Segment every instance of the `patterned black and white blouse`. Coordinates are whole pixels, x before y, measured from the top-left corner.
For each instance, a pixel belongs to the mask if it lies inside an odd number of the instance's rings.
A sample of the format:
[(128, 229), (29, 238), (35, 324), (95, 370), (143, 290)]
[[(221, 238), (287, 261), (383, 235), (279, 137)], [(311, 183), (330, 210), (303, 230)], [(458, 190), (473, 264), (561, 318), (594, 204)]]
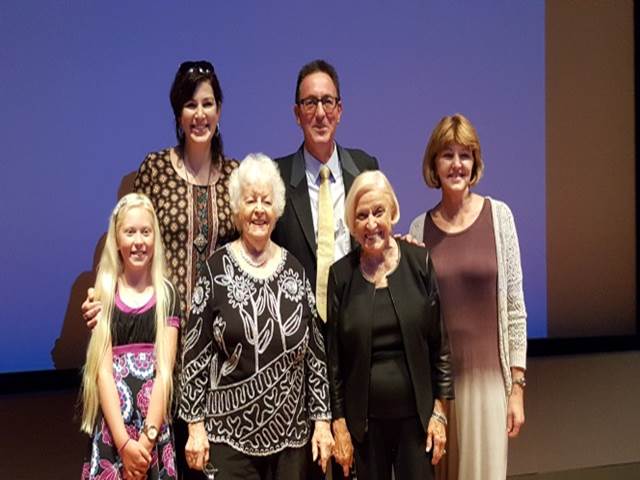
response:
[(243, 453), (256, 456), (273, 454), (286, 448), (303, 446), (310, 439), (310, 421), (330, 419), (329, 390), (323, 338), (319, 328), (313, 292), (301, 264), (283, 248), (281, 261), (274, 273), (266, 279), (256, 278), (242, 269), (228, 245), (219, 250), (208, 260), (205, 274), (196, 282), (185, 339), (180, 416), (187, 422), (204, 421), (210, 442), (223, 442)]

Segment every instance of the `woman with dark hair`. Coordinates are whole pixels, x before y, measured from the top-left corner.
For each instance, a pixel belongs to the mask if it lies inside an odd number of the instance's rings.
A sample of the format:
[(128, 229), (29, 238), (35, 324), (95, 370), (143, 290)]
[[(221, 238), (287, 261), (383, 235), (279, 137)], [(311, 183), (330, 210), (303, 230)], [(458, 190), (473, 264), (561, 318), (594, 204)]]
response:
[[(202, 273), (208, 259), (216, 249), (239, 237), (230, 211), (228, 183), (230, 175), (238, 166), (238, 162), (224, 157), (222, 139), (219, 126), (223, 97), (222, 90), (213, 65), (207, 61), (186, 61), (179, 66), (169, 93), (174, 117), (178, 145), (148, 154), (140, 166), (134, 182), (135, 191), (146, 194), (152, 201), (158, 217), (171, 282), (175, 285), (182, 300), (181, 310), (184, 315), (189, 311), (194, 283)], [(202, 478), (202, 474), (192, 477), (184, 459), (184, 447), (186, 440), (186, 426), (181, 421), (175, 427), (178, 465), (182, 478)], [(84, 318), (92, 329), (101, 306), (100, 301), (93, 301), (93, 293), (90, 289), (89, 297), (82, 307)]]
[[(151, 199), (158, 213), (172, 281), (176, 284), (181, 297), (190, 302), (194, 281), (215, 249), (238, 237), (232, 218), (229, 205), (228, 182), (230, 174), (238, 165), (236, 161), (224, 158), (223, 145), (219, 124), (223, 98), (221, 87), (212, 64), (206, 61), (188, 62), (181, 63), (170, 90), (170, 100), (174, 115), (177, 146), (148, 154), (141, 165), (135, 180), (135, 190), (147, 194)], [(187, 311), (189, 304), (182, 307)]]

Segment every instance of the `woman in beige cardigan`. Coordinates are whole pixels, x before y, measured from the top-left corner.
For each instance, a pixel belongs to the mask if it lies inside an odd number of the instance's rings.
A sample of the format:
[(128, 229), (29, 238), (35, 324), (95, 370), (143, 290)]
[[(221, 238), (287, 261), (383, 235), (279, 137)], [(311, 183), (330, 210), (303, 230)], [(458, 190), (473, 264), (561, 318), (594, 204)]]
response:
[(429, 248), (438, 278), (443, 314), (450, 338), (456, 398), (449, 416), (449, 453), (439, 472), (439, 478), (473, 480), (506, 478), (508, 438), (517, 436), (524, 421), (524, 397), (526, 358), (526, 314), (523, 295), (519, 247), (513, 216), (508, 206), (502, 202), (473, 193), (471, 189), (481, 178), (484, 166), (478, 136), (474, 127), (463, 115), (457, 114), (442, 118), (431, 134), (423, 161), (423, 173), (427, 186), (442, 190), (441, 201), (433, 208), (414, 219), (409, 232)]

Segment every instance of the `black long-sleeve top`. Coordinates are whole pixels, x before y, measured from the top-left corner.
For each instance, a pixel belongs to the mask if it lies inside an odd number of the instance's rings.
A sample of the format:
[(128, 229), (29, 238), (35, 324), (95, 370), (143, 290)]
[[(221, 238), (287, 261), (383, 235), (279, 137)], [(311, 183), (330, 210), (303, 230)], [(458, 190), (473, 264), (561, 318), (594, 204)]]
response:
[[(333, 419), (345, 417), (351, 435), (358, 441), (362, 441), (367, 428), (368, 410), (368, 396), (371, 362), (371, 318), (373, 313), (375, 286), (364, 278), (359, 268), (361, 249), (357, 248), (332, 266), (329, 273), (328, 311), (327, 334), (326, 340), (331, 392), (331, 404)], [(388, 287), (400, 326), (408, 367), (415, 396), (416, 408), (422, 424), (426, 430), (435, 398), (450, 399), (454, 396), (449, 344), (445, 328), (441, 316), (436, 276), (426, 249), (398, 240), (400, 256), (397, 268), (387, 276)]]
[(312, 291), (301, 264), (284, 249), (281, 263), (270, 277), (260, 280), (244, 272), (228, 245), (214, 253), (207, 263), (206, 274), (196, 282), (184, 345), (183, 387), (179, 415), (187, 422), (205, 421), (209, 441), (223, 442), (248, 455), (268, 455), (290, 447), (302, 447), (310, 438), (310, 421), (331, 418), (325, 353)]

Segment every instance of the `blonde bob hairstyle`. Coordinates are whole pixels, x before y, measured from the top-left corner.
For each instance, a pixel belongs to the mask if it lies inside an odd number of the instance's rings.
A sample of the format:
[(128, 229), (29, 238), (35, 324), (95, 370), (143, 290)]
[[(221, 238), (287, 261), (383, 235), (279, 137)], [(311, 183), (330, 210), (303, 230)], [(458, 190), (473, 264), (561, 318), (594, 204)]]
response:
[(238, 217), (242, 203), (242, 198), (243, 190), (253, 184), (258, 183), (262, 183), (271, 186), (273, 207), (276, 221), (280, 218), (284, 210), (285, 204), (285, 186), (280, 174), (277, 164), (266, 155), (262, 153), (253, 153), (246, 156), (237, 169), (232, 172), (229, 181), (229, 187), (230, 205), (236, 227), (241, 230), (240, 222)]
[(132, 193), (123, 197), (117, 204), (110, 216), (106, 240), (98, 267), (95, 288), (95, 298), (101, 301), (102, 308), (97, 318), (97, 323), (92, 332), (87, 351), (86, 361), (84, 366), (81, 397), (83, 406), (81, 430), (90, 434), (94, 428), (99, 408), (98, 378), (101, 372), (101, 365), (112, 344), (111, 326), (118, 280), (124, 270), (123, 264), (117, 243), (117, 233), (127, 213), (134, 208), (143, 208), (151, 214), (153, 226), (154, 240), (153, 255), (150, 268), (151, 279), (156, 299), (155, 318), (156, 333), (155, 344), (156, 370), (155, 374), (156, 382), (162, 388), (166, 417), (170, 406), (173, 387), (172, 376), (173, 359), (171, 357), (172, 347), (166, 343), (166, 321), (174, 307), (172, 300), (177, 301), (177, 295), (172, 285), (165, 277), (165, 260), (158, 220), (150, 200), (144, 194)]
[(400, 214), (399, 203), (395, 193), (387, 177), (380, 170), (370, 170), (362, 173), (356, 177), (349, 191), (345, 201), (345, 218), (347, 226), (352, 236), (354, 236), (356, 211), (361, 197), (365, 194), (371, 192), (375, 192), (386, 199), (391, 210), (391, 221), (392, 225), (396, 225), (400, 218)]
[(458, 113), (453, 115), (443, 117), (433, 130), (429, 139), (423, 159), (423, 175), (426, 185), (432, 188), (441, 188), (441, 183), (437, 174), (436, 161), (438, 155), (447, 147), (453, 144), (461, 145), (471, 150), (474, 161), (470, 182), (471, 186), (475, 185), (482, 177), (484, 169), (484, 165), (481, 153), (481, 149), (478, 135), (473, 125), (466, 117)]

